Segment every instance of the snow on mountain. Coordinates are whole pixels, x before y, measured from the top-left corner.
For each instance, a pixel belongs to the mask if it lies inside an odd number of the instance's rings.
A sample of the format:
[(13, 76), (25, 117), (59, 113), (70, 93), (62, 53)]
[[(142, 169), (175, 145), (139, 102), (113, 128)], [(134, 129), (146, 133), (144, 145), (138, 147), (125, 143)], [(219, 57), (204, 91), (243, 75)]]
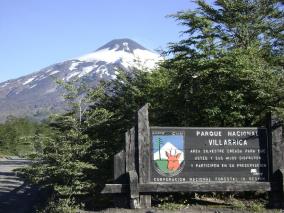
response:
[[(70, 73), (64, 80), (69, 80), (76, 76), (80, 78), (92, 72), (97, 72), (100, 78), (104, 78), (115, 79), (117, 74), (113, 72), (113, 69), (110, 70), (106, 65), (110, 65), (117, 66), (125, 70), (130, 70), (133, 68), (149, 69), (153, 69), (162, 58), (156, 53), (148, 50), (136, 42), (129, 39), (118, 39), (111, 41), (94, 52), (87, 54), (72, 60), (76, 61), (72, 63), (69, 68), (70, 71), (74, 71), (74, 73)], [(83, 66), (85, 63), (90, 63), (88, 67)]]
[(2, 88), (7, 86), (11, 83), (8, 82), (6, 82), (1, 85)]
[[(175, 155), (179, 153), (181, 153), (181, 155), (179, 159), (180, 164), (184, 159), (184, 152), (181, 150), (180, 150), (176, 147), (170, 142), (166, 142), (161, 148), (160, 150), (161, 158), (162, 159), (168, 159), (166, 155), (166, 152), (170, 153), (171, 155)], [(160, 158), (159, 151), (156, 151), (154, 154), (154, 160), (158, 160)]]
[(142, 68), (145, 67), (149, 69), (153, 69), (154, 68), (157, 61), (161, 60), (160, 56), (148, 50), (136, 49), (133, 50), (133, 52), (129, 52), (128, 43), (124, 42), (124, 46), (127, 46), (127, 48), (120, 50), (119, 45), (113, 49), (105, 48), (78, 58), (78, 60), (83, 61), (90, 62), (103, 61), (107, 63), (121, 63), (125, 68), (140, 67)]
[(31, 77), (33, 78), (30, 78), (23, 83), (23, 85), (25, 85), (33, 81), (36, 77)]
[[(62, 62), (43, 69), (31, 76), (22, 77), (13, 81), (21, 82), (23, 86), (32, 83), (40, 81), (50, 76), (56, 77), (65, 81), (69, 81), (75, 78), (81, 78), (87, 75), (93, 74), (95, 75), (97, 74), (99, 78), (103, 78), (114, 79), (117, 72), (113, 72), (115, 67), (120, 69), (129, 70), (133, 68), (149, 69), (153, 69), (162, 58), (156, 53), (145, 48), (136, 42), (129, 39), (116, 39), (106, 44), (100, 48), (98, 50), (74, 59)], [(8, 82), (0, 83), (0, 87), (6, 87), (8, 84)]]
[[(29, 75), (21, 77), (17, 79), (10, 80), (0, 83), (0, 122), (5, 117), (11, 114), (13, 115), (20, 116), (32, 113), (41, 114), (41, 111), (49, 110), (51, 109), (55, 111), (62, 108), (62, 95), (59, 91), (55, 82), (56, 79), (60, 79), (64, 81), (70, 81), (76, 79), (81, 79), (87, 82), (91, 86), (95, 86), (102, 80), (110, 80), (116, 78), (119, 68), (129, 73), (134, 68), (142, 69), (147, 71), (153, 69), (162, 59), (158, 54), (145, 48), (131, 39), (115, 39), (102, 46), (95, 51), (79, 57), (58, 63), (42, 69)], [(21, 108), (19, 107), (19, 103), (21, 104)]]
[(117, 74), (116, 69), (123, 69), (127, 71), (131, 70), (133, 68), (140, 68), (146, 70), (151, 70), (163, 59), (158, 54), (145, 48), (136, 42), (129, 39), (116, 39), (104, 45), (96, 51), (71, 60), (64, 61), (43, 69), (31, 75), (25, 76), (18, 79), (0, 83), (0, 88), (4, 88), (12, 82), (15, 86), (15, 81), (19, 87), (18, 83), (20, 83), (24, 86), (30, 86), (30, 84), (38, 83), (43, 80), (51, 76), (54, 78), (60, 79), (65, 81), (69, 81), (75, 78), (80, 78), (92, 75), (99, 81), (99, 79), (115, 79)]
[[(51, 76), (55, 74), (61, 72), (57, 70), (54, 70), (56, 71), (52, 71), (50, 74), (49, 72), (49, 76)], [(44, 79), (42, 78), (40, 79), (38, 80), (40, 80)]]

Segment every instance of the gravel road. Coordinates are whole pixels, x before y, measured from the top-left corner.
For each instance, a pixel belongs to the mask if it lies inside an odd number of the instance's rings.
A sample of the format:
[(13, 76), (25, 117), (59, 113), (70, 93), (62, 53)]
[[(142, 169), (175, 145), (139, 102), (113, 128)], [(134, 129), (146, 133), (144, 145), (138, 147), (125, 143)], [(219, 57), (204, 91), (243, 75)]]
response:
[(16, 157), (12, 157), (7, 159), (0, 159), (0, 213), (31, 213), (35, 212), (33, 209), (33, 205), (37, 199), (37, 195), (38, 191), (34, 188), (32, 188), (24, 183), (20, 178), (16, 176), (15, 172), (13, 172), (13, 169), (20, 168), (26, 166), (31, 162), (29, 160), (21, 159)]

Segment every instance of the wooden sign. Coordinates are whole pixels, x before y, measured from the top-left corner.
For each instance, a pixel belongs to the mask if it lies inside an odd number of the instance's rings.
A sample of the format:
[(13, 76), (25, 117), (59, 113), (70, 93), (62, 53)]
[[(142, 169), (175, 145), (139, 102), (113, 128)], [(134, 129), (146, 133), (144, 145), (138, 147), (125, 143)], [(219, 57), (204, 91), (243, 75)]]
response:
[(267, 134), (266, 129), (262, 128), (177, 128), (151, 127), (151, 163), (150, 182), (209, 182), (214, 181), (225, 182), (236, 181), (240, 182), (257, 181), (269, 181), (268, 170), (269, 172)]
[[(105, 185), (102, 194), (122, 194), (131, 208), (137, 208), (142, 207), (151, 208), (151, 194), (156, 193), (191, 192), (224, 192), (265, 191), (269, 192), (269, 206), (275, 208), (284, 208), (284, 143), (282, 131), (282, 120), (275, 118), (269, 113), (266, 117), (266, 128), (247, 127), (235, 128), (230, 127), (224, 128), (215, 127), (211, 128), (181, 127), (150, 127), (148, 112), (149, 105), (145, 104), (137, 113), (137, 123), (125, 135), (125, 149), (114, 156), (114, 183)], [(121, 201), (122, 195), (116, 198), (116, 203), (126, 203)]]

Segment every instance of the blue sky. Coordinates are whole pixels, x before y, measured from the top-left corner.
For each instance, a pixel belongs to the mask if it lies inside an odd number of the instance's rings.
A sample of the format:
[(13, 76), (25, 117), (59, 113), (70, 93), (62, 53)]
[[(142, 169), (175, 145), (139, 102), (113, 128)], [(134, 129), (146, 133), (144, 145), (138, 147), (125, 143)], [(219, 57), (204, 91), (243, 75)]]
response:
[(158, 151), (159, 150), (159, 146), (157, 142), (159, 138), (160, 138), (162, 142), (161, 147), (162, 148), (164, 144), (166, 144), (168, 142), (172, 143), (177, 149), (182, 150), (184, 149), (184, 144), (181, 142), (184, 142), (184, 136), (182, 135), (168, 135), (170, 136), (164, 135), (155, 135), (154, 134), (152, 143), (153, 147), (152, 147), (154, 152)]
[(117, 38), (131, 38), (146, 47), (152, 49), (158, 49), (165, 48), (168, 42), (172, 42), (180, 40), (180, 33), (184, 28), (176, 23), (174, 19), (164, 17), (182, 10), (193, 9), (197, 6), (190, 0), (0, 0), (0, 57), (1, 61), (0, 66), (0, 82), (29, 74), (54, 63), (73, 58), (91, 52), (111, 40)]

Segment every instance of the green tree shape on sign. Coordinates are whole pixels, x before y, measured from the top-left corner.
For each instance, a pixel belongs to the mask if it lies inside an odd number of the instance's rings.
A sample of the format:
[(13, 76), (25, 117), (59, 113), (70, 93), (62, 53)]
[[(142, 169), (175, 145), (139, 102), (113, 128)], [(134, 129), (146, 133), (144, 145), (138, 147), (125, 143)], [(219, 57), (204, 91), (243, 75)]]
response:
[(159, 149), (159, 160), (161, 160), (161, 154), (160, 149), (161, 151), (161, 146), (163, 143), (161, 138), (159, 137), (157, 141)]

